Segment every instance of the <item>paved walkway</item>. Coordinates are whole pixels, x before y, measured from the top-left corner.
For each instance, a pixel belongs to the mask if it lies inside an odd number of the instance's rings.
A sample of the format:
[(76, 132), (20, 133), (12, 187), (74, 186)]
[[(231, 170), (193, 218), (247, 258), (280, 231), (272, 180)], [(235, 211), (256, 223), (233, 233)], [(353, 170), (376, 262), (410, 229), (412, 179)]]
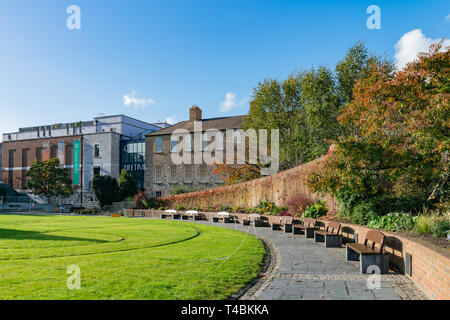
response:
[(359, 262), (346, 261), (345, 248), (326, 248), (323, 243), (315, 243), (313, 239), (307, 239), (303, 236), (279, 231), (274, 231), (266, 227), (257, 228), (244, 226), (237, 224), (228, 224), (204, 222), (196, 221), (199, 223), (231, 228), (247, 232), (264, 240), (272, 246), (275, 264), (271, 279), (256, 292), (250, 299), (273, 300), (393, 300), (426, 299), (425, 295), (417, 288), (410, 278), (404, 275), (396, 274), (381, 275), (381, 284), (378, 289), (369, 289), (367, 281), (370, 275), (364, 275), (359, 272)]

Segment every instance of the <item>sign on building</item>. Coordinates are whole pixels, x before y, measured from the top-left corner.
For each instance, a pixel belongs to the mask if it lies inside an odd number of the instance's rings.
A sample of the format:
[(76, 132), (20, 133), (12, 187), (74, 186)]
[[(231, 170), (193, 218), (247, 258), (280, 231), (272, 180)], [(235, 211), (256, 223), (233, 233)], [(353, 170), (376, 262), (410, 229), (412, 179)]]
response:
[(73, 185), (80, 185), (80, 175), (81, 155), (81, 145), (80, 140), (75, 140), (73, 143)]

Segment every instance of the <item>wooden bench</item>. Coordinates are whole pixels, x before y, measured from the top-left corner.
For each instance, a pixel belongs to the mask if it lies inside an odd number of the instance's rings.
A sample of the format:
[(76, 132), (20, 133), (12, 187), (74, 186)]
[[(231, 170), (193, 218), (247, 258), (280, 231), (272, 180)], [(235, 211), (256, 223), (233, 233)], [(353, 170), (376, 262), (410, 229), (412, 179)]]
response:
[(182, 218), (183, 220), (187, 220), (191, 218), (194, 220), (198, 220), (205, 219), (205, 215), (198, 212), (199, 211), (193, 210), (189, 210), (184, 213), (186, 214), (182, 214)]
[(221, 221), (224, 223), (231, 223), (233, 218), (234, 217), (227, 212), (219, 212), (211, 215), (211, 222), (215, 222), (214, 223)]
[(347, 244), (346, 250), (347, 256), (347, 261), (360, 261), (360, 269), (361, 273), (367, 273), (367, 269), (371, 266), (378, 266), (380, 270), (381, 274), (385, 274), (389, 272), (389, 255), (383, 252), (384, 246), (385, 236), (382, 232), (375, 230), (370, 230), (366, 232), (366, 236), (362, 244), (358, 243), (351, 243)]
[(291, 233), (292, 232), (293, 218), (289, 216), (269, 216), (268, 218), (268, 222), (272, 230), (282, 230), (282, 231)]
[(162, 219), (167, 219), (165, 218), (169, 217), (173, 219), (180, 219), (180, 214), (178, 214), (176, 210), (166, 210), (165, 212), (160, 215), (161, 220)]
[(244, 225), (258, 227), (262, 227), (264, 224), (262, 218), (260, 214), (240, 214), (236, 216), (238, 221)]
[(292, 228), (293, 228), (293, 233), (295, 234), (299, 234), (304, 233), (306, 238), (314, 238), (314, 232), (316, 228), (317, 220), (312, 218), (306, 218), (303, 220), (303, 224), (294, 224)]
[(341, 247), (342, 245), (342, 236), (340, 233), (341, 228), (341, 224), (337, 222), (333, 221), (329, 221), (327, 225), (325, 230), (321, 231), (317, 230), (315, 231), (314, 236), (315, 242), (325, 242), (325, 246), (328, 247)]

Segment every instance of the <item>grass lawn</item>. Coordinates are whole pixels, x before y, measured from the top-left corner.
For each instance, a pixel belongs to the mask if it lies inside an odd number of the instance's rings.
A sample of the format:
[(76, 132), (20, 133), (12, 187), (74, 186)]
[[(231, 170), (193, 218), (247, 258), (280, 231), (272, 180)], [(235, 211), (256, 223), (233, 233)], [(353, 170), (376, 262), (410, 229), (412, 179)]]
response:
[[(258, 274), (265, 252), (262, 242), (250, 235), (229, 229), (201, 225), (190, 222), (101, 217), (37, 216), (7, 215), (0, 215), (0, 299), (225, 299), (237, 291)], [(81, 273), (81, 290), (71, 290), (67, 289), (67, 268), (70, 264), (79, 266)]]

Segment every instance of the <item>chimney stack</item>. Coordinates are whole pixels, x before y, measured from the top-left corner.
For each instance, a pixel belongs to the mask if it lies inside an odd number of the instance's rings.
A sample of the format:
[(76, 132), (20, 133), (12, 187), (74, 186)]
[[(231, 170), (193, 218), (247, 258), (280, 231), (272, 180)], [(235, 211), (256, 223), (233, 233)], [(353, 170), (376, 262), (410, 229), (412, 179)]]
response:
[(198, 107), (196, 106), (192, 106), (190, 109), (190, 120), (191, 122), (196, 121), (201, 121), (202, 119), (202, 110)]

